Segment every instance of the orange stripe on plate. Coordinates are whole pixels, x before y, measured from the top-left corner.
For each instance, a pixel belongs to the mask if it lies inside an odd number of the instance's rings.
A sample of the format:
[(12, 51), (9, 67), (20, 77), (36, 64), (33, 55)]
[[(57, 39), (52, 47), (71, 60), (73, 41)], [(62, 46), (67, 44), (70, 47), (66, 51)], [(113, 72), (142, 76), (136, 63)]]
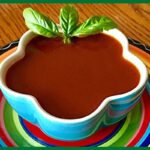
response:
[(6, 58), (8, 56), (13, 53), (16, 49), (16, 48), (17, 47), (13, 48), (10, 50), (1, 55), (0, 56), (0, 62)]
[(147, 53), (136, 47), (132, 45), (130, 45), (129, 48), (132, 53), (143, 61), (145, 65), (149, 68), (150, 68), (150, 55)]

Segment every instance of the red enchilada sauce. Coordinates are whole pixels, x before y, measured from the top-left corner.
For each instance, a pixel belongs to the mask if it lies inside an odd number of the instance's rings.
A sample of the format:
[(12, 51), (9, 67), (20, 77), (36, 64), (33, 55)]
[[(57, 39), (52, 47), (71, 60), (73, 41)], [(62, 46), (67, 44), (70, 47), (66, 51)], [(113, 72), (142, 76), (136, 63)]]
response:
[(122, 47), (118, 41), (111, 37), (107, 35), (103, 34), (99, 34), (83, 38), (74, 38), (73, 43), (69, 45), (63, 44), (62, 39), (58, 38), (51, 39), (39, 36), (35, 38), (30, 42), (26, 48), (26, 54), (24, 58), (18, 62), (13, 65), (8, 71), (6, 78), (7, 83), (8, 87), (18, 92), (32, 95), (36, 97), (39, 103), (45, 111), (55, 116), (62, 118), (71, 119), (80, 118), (86, 116), (95, 110), (106, 97), (118, 94), (122, 94), (131, 90), (136, 87), (139, 81), (140, 76), (138, 71), (135, 66), (131, 64), (122, 57)]

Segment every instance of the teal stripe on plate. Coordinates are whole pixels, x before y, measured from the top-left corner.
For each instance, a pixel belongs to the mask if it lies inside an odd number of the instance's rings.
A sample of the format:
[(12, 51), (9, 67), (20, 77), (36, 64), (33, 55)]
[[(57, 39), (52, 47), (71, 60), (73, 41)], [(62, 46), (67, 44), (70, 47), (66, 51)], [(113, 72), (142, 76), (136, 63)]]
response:
[(147, 88), (149, 94), (150, 96), (150, 80), (147, 84), (146, 88)]

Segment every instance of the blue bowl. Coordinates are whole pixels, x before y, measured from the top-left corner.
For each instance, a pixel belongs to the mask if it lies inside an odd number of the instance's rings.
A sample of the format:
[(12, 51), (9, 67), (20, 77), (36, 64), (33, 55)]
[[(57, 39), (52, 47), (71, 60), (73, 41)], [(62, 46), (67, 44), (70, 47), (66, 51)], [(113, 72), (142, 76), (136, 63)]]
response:
[(147, 70), (145, 66), (142, 61), (135, 56), (129, 52), (127, 39), (123, 33), (117, 29), (113, 29), (108, 31), (104, 31), (104, 35), (105, 34), (112, 36), (118, 40), (121, 44), (123, 48), (123, 58), (131, 62), (139, 71), (140, 75), (140, 79), (139, 83), (135, 88), (128, 92), (120, 95), (116, 95), (108, 97), (103, 101), (97, 109), (90, 114), (82, 118), (74, 119), (65, 119), (59, 118), (47, 113), (39, 104), (36, 98), (31, 95), (28, 95), (16, 92), (7, 87), (5, 80), (5, 77), (9, 68), (15, 63), (19, 60), (23, 58), (25, 54), (24, 50), (29, 41), (36, 36), (31, 30), (27, 31), (21, 38), (17, 50), (12, 54), (5, 59), (0, 65), (0, 88), (2, 92), (6, 99), (9, 103), (15, 110), (20, 116), (34, 124), (36, 124), (40, 127), (42, 131), (46, 133), (47, 135), (60, 140), (68, 140), (70, 141), (75, 140), (79, 140), (87, 137), (93, 134), (100, 127), (108, 126), (113, 124), (119, 121), (124, 118), (127, 114), (139, 101), (143, 91), (145, 88), (147, 82), (148, 76)]

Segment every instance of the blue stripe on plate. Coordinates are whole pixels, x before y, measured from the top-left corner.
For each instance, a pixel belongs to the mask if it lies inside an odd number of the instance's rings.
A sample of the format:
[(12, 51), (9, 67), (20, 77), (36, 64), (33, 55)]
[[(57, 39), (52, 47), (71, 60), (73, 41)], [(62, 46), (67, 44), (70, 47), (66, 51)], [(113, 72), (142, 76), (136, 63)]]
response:
[(149, 146), (150, 142), (150, 132), (149, 134), (145, 140), (141, 145), (141, 147), (145, 147)]
[(7, 146), (1, 138), (0, 139), (0, 147), (7, 147)]
[[(139, 141), (135, 146), (137, 147), (141, 147), (145, 145), (149, 145), (150, 143), (150, 137), (149, 139), (150, 132), (150, 122), (147, 128), (147, 129), (142, 137)], [(147, 140), (147, 138), (148, 138), (148, 139)]]
[(19, 116), (19, 120), (22, 126), (25, 131), (32, 139), (45, 146), (50, 146), (54, 147), (56, 145), (54, 145), (47, 143), (44, 141), (38, 138), (34, 135), (33, 135), (29, 129), (28, 129), (24, 123), (23, 119)]
[[(103, 139), (95, 143), (88, 145), (85, 146), (96, 146), (102, 144), (112, 138), (122, 127), (126, 119), (126, 118), (122, 120), (121, 120), (117, 127), (114, 129), (115, 130)], [(53, 146), (54, 147), (58, 145), (53, 145), (44, 141), (43, 140), (38, 138), (34, 135), (33, 135), (29, 129), (28, 129), (24, 123), (23, 119), (20, 117), (19, 116), (19, 120), (23, 128), (28, 135), (33, 139), (39, 143), (46, 146)]]

